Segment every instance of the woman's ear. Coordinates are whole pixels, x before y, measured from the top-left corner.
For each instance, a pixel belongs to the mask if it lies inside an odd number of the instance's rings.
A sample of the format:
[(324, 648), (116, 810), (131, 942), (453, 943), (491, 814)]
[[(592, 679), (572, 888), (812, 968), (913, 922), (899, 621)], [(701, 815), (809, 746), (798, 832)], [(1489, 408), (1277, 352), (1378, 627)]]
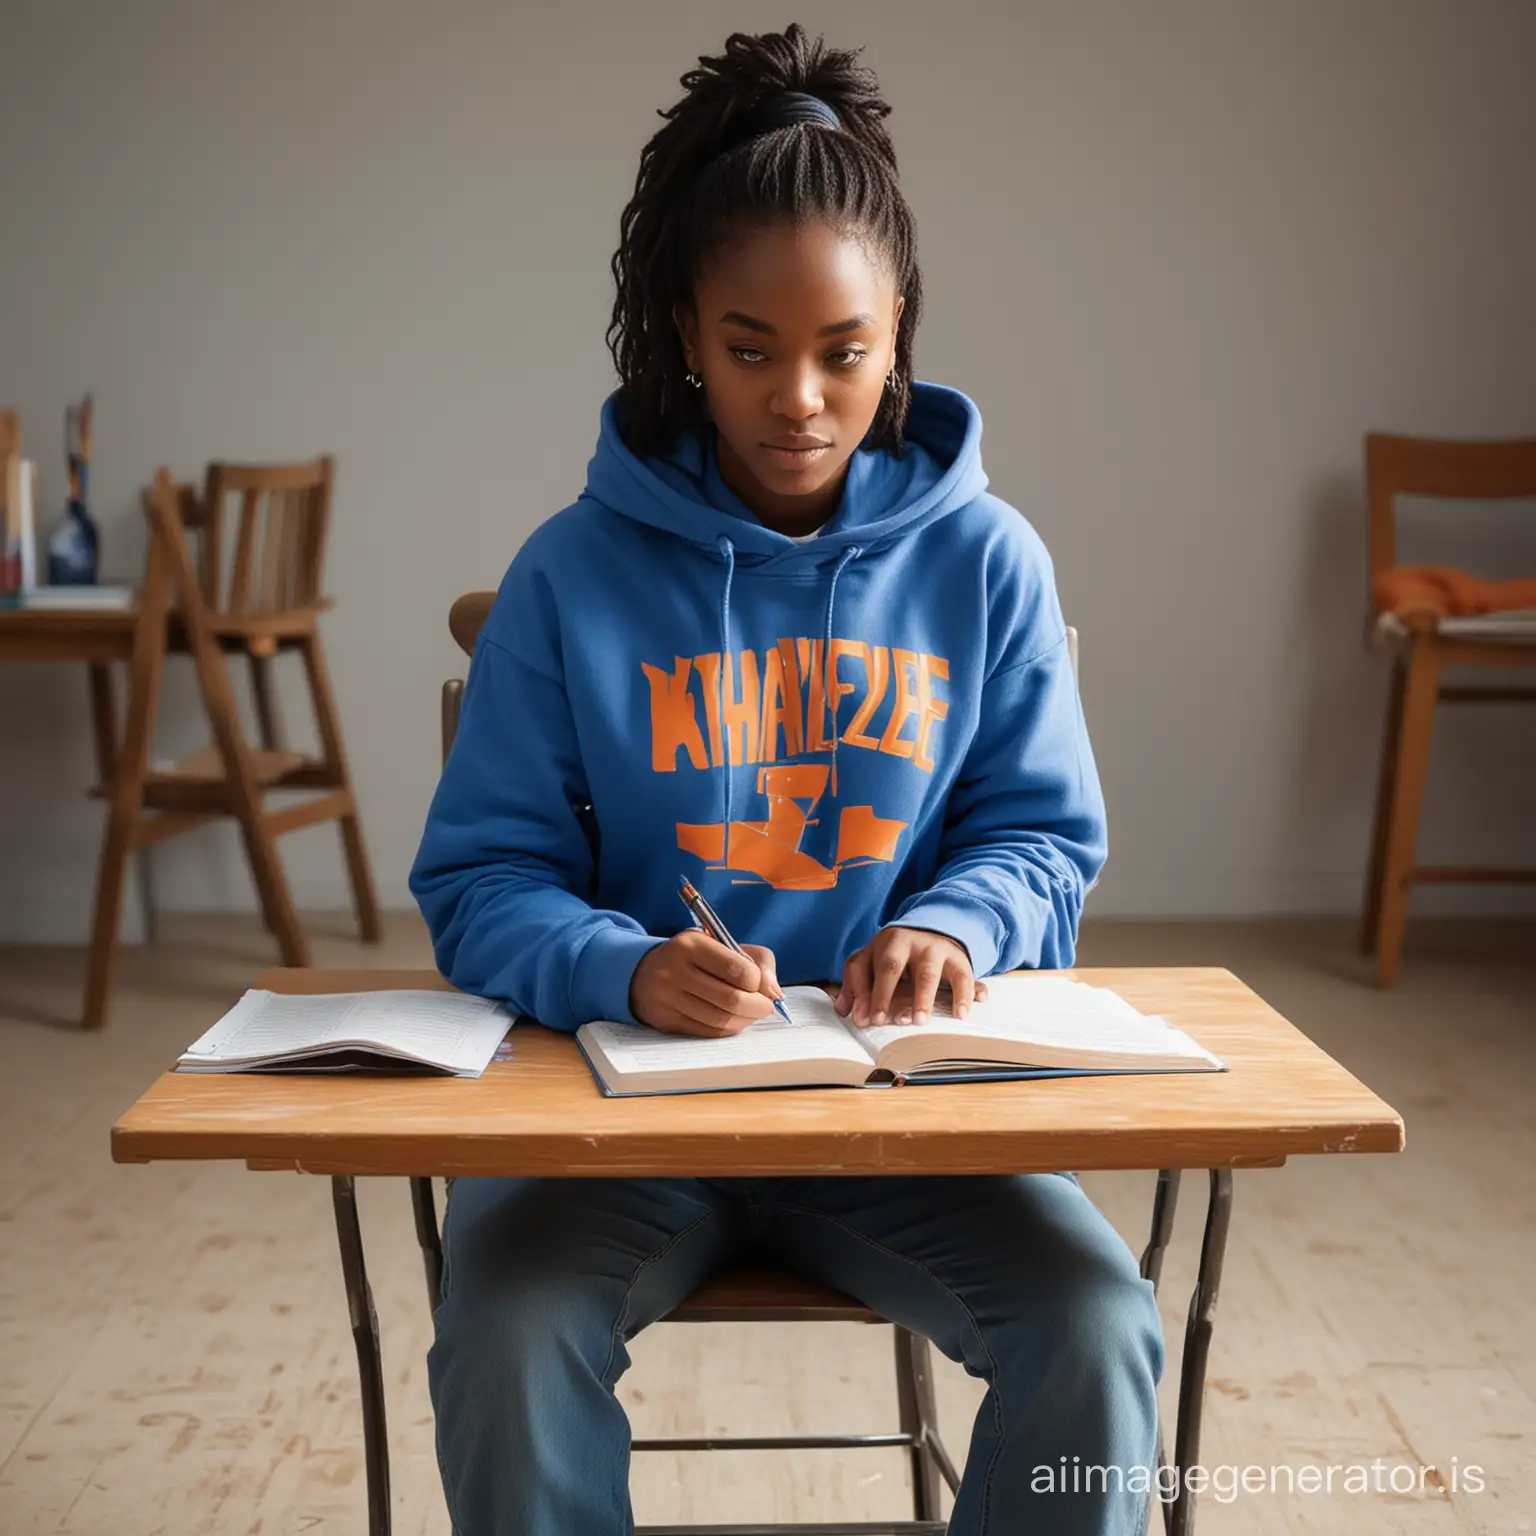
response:
[(700, 372), (699, 340), (697, 314), (692, 303), (679, 302), (673, 306), (672, 317), (679, 333), (688, 369), (695, 374)]

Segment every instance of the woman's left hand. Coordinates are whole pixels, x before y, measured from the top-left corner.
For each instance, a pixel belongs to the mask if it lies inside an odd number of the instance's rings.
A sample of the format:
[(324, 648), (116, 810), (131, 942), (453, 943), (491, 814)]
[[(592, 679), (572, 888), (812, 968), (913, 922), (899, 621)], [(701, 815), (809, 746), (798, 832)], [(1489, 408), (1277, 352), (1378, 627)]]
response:
[[(887, 1024), (899, 991), (903, 994), (903, 1011), (910, 1007), (912, 1023), (926, 1023), (942, 984), (949, 984), (955, 1017), (964, 1019), (973, 1000), (985, 1000), (986, 984), (975, 981), (965, 946), (946, 936), (923, 929), (887, 927), (847, 961), (835, 1006), (838, 1013), (862, 1026)], [(910, 988), (901, 987), (904, 977), (910, 978)]]

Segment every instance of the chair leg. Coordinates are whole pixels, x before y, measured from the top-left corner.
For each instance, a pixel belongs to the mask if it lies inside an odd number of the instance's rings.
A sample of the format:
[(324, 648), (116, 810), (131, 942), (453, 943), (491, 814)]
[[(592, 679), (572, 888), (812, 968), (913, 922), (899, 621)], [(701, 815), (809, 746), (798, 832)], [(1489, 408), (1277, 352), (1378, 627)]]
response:
[(339, 819), (340, 833), (362, 939), (368, 943), (377, 944), (383, 940), (383, 927), (359, 816), (354, 801), (354, 809)]
[(121, 751), (112, 751), (110, 675), (92, 668), (92, 685), (102, 781), (111, 785), (108, 820), (99, 867), (82, 1023), (87, 1030), (103, 1027), (118, 955), (123, 886), (127, 863), (136, 843), (142, 810), (142, 794), (164, 662), (168, 577), (164, 555), (157, 539), (151, 538), (138, 605), (138, 620), (131, 665), (129, 702)]
[(274, 838), (266, 825), (259, 792), (253, 780), (247, 779), (242, 792), (237, 791), (236, 813), (267, 925), (277, 941), (284, 966), (306, 968), (312, 964), (310, 947), (301, 927)]
[(919, 1436), (910, 1449), (914, 1518), (920, 1520), (940, 1520), (940, 1475), (930, 1442), (936, 1434), (936, 1411), (929, 1365), (927, 1340), (899, 1326), (894, 1328), (894, 1341), (900, 1430)]
[(301, 929), (272, 834), (268, 827), (251, 754), (240, 723), (239, 711), (223, 655), (209, 627), (196, 573), (172, 510), (163, 505), (158, 496), (151, 499), (150, 513), (157, 544), (163, 549), (186, 629), (203, 703), (211, 725), (228, 788), (230, 812), (238, 821), (266, 923), (277, 939), (284, 965), (305, 968), (311, 963), (309, 946)]
[[(253, 704), (257, 722), (259, 740), (265, 750), (283, 750), (286, 740), (279, 703), (274, 683), (274, 657), (250, 652), (248, 656)], [(267, 931), (274, 932), (271, 921), (264, 908), (263, 921)]]
[(282, 750), (285, 740), (280, 711), (273, 680), (272, 658), (252, 652), (249, 656), (253, 702), (257, 719), (259, 735), (263, 748), (269, 750)]
[(1413, 639), (1406, 667), (1391, 802), (1385, 844), (1376, 943), (1378, 982), (1384, 988), (1395, 984), (1402, 949), (1411, 890), (1416, 839), (1430, 756), (1434, 715), (1442, 663), (1439, 648), (1433, 636), (1424, 636)]
[(221, 656), (216, 653), (208, 660), (210, 672), (216, 668), (220, 686), (204, 687), (204, 698), (224, 763), (235, 817), (240, 829), (266, 925), (276, 939), (284, 966), (306, 968), (312, 964), (310, 947), (301, 927), (275, 841), (266, 821), (261, 789), (255, 778), (251, 757), (244, 741)]
[(144, 943), (156, 943), (159, 938), (158, 912), (155, 890), (152, 849), (146, 846), (139, 849), (134, 861), (139, 891)]
[(351, 808), (339, 818), (341, 838), (362, 939), (373, 944), (382, 941), (382, 923), (352, 782), (344, 748), (337, 708), (318, 633), (304, 637), (302, 649), (325, 760), (337, 785), (347, 793)]
[(1406, 686), (1407, 667), (1399, 655), (1394, 660), (1382, 737), (1377, 789), (1365, 886), (1360, 939), (1361, 953), (1368, 955), (1375, 951), (1381, 911), (1384, 871)]

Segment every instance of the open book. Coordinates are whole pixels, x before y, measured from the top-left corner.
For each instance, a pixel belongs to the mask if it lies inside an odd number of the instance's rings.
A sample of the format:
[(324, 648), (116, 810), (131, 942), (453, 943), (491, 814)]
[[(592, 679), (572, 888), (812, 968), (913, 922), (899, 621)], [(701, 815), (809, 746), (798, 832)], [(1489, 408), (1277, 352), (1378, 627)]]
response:
[(295, 995), (250, 989), (232, 1009), (181, 1056), (175, 1069), (182, 1072), (422, 1071), (478, 1078), (495, 1055), (513, 1020), (501, 1003), (459, 992), (411, 990)]
[(1115, 993), (1066, 978), (1010, 975), (988, 979), (988, 1000), (973, 1004), (966, 1019), (955, 1019), (942, 1003), (925, 1023), (862, 1028), (838, 1016), (827, 993), (819, 987), (786, 987), (785, 1001), (794, 1023), (772, 1016), (731, 1037), (701, 1040), (613, 1022), (587, 1023), (576, 1035), (605, 1095), (618, 1096), (792, 1086), (867, 1086), (1102, 1074), (1225, 1070), (1221, 1061), (1167, 1021), (1140, 1013)]

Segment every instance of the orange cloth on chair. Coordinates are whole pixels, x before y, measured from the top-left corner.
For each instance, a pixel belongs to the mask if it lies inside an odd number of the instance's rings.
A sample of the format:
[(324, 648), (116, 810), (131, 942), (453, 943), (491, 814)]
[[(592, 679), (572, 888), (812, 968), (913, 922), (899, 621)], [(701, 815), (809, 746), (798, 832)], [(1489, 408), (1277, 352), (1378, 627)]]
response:
[(1396, 614), (1412, 627), (1430, 627), (1439, 618), (1471, 616), (1536, 607), (1536, 578), (1489, 580), (1456, 568), (1433, 566), (1397, 566), (1375, 576), (1372, 586), (1373, 600), (1378, 612)]

